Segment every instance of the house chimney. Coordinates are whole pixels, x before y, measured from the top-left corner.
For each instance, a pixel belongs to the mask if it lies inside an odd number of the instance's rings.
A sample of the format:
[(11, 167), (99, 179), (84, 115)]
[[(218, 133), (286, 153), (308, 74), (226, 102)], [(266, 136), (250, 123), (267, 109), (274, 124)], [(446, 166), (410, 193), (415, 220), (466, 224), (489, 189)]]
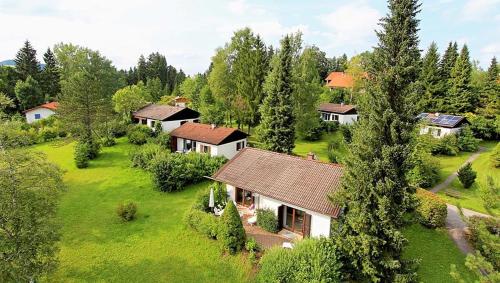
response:
[(212, 123), (214, 124), (211, 124), (211, 129), (215, 129), (216, 128), (216, 124)]
[(344, 106), (344, 102), (341, 102), (341, 106)]
[(440, 113), (436, 112), (435, 115), (437, 117), (439, 117)]
[(316, 157), (314, 153), (313, 152), (309, 152), (307, 155), (307, 160), (316, 160)]

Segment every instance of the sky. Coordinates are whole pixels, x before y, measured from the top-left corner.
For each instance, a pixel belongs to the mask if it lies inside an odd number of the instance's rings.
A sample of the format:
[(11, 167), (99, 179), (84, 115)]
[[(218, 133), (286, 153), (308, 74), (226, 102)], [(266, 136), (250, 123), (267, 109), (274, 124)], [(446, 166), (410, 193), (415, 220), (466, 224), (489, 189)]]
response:
[[(305, 45), (316, 45), (330, 56), (338, 56), (346, 53), (349, 57), (370, 49), (378, 42), (374, 30), (379, 29), (378, 22), (387, 12), (386, 0), (334, 0), (296, 1), (234, 0), (230, 1), (214, 0), (183, 0), (179, 1), (127, 0), (40, 0), (36, 1), (14, 0), (0, 0), (0, 61), (14, 58), (16, 53), (27, 38), (37, 50), (40, 61), (46, 49), (60, 42), (71, 43), (97, 50), (112, 61), (117, 68), (127, 68), (136, 65), (139, 55), (158, 51), (166, 56), (168, 64), (181, 68), (188, 74), (205, 72), (216, 49), (228, 42), (235, 30), (246, 27), (261, 35), (267, 44), (278, 45), (283, 35), (301, 30)], [(460, 44), (468, 44), (472, 59), (478, 60), (481, 67), (486, 68), (493, 56), (500, 57), (500, 0), (423, 0), (419, 16), (421, 48), (426, 49), (432, 41), (437, 42), (441, 55), (449, 41), (456, 41)]]

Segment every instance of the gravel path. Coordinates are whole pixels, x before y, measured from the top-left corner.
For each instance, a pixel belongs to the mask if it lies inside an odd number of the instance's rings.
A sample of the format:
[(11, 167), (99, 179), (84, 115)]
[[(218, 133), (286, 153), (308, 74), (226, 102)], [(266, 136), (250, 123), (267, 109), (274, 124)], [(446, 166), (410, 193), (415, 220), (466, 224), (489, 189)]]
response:
[[(466, 238), (467, 224), (462, 218), (458, 209), (455, 205), (447, 204), (447, 210), (446, 227), (451, 237), (461, 251), (466, 254), (473, 252), (473, 248), (469, 244)], [(468, 218), (472, 216), (491, 217), (491, 216), (485, 214), (462, 208), (462, 211), (465, 217)]]

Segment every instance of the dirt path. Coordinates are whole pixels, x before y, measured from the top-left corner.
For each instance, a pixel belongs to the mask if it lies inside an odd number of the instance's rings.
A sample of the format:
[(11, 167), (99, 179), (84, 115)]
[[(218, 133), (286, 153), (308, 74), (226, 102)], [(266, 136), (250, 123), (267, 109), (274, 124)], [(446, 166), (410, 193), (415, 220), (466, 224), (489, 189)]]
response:
[[(436, 193), (443, 189), (448, 187), (457, 176), (457, 172), (455, 172), (450, 175), (441, 183), (432, 188), (430, 191)], [(465, 165), (470, 162), (472, 162), (479, 157), (479, 155), (485, 151), (487, 149), (484, 147), (480, 147), (479, 150), (472, 154), (460, 167), (464, 166)]]
[[(467, 223), (463, 220), (457, 207), (451, 204), (447, 204), (447, 210), (446, 227), (451, 237), (461, 251), (466, 254), (473, 252), (473, 249), (469, 244), (466, 238)], [(468, 218), (472, 216), (491, 217), (491, 216), (477, 212), (467, 209), (462, 208), (462, 211), (465, 217)]]

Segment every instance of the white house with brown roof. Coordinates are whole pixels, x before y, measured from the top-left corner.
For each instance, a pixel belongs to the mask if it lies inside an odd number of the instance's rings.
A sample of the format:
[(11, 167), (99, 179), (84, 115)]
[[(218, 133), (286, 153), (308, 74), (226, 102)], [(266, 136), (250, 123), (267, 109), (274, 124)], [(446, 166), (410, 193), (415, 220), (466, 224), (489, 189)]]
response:
[(200, 115), (197, 111), (184, 107), (166, 105), (154, 104), (150, 104), (146, 106), (133, 113), (133, 118), (136, 123), (146, 125), (151, 128), (155, 129), (155, 123), (161, 123), (163, 131), (169, 132), (179, 127), (183, 124), (187, 122), (198, 122)]
[(253, 148), (245, 148), (213, 175), (212, 179), (226, 184), (227, 189), (230, 199), (241, 207), (254, 207), (258, 209), (271, 209), (277, 216), (280, 228), (299, 235), (317, 237), (330, 235), (330, 228), (332, 220), (338, 217), (341, 211), (340, 207), (331, 203), (328, 196), (340, 188), (340, 181), (343, 171), (341, 165), (320, 162), (311, 158), (305, 159), (289, 155)]
[(416, 117), (423, 122), (420, 129), (420, 134), (430, 134), (436, 138), (441, 138), (447, 135), (454, 134), (458, 134), (464, 125), (468, 123), (465, 117), (461, 116), (450, 115), (437, 113), (421, 113)]
[(170, 131), (171, 141), (171, 148), (173, 152), (181, 152), (185, 153), (190, 152), (206, 153), (212, 156), (224, 156), (229, 159), (233, 158), (238, 152), (247, 146), (247, 134), (239, 130), (234, 128), (218, 127), (214, 125), (187, 122), (171, 132)]
[(324, 121), (331, 122), (335, 121), (341, 124), (352, 124), (358, 120), (358, 115), (356, 109), (354, 105), (345, 104), (343, 103), (339, 104), (329, 103), (322, 103), (318, 108), (319, 113), (320, 111), (321, 119)]
[(58, 106), (58, 102), (49, 102), (51, 103), (46, 103), (35, 107), (24, 111), (25, 116), (27, 121), (27, 123), (32, 123), (38, 120), (44, 119), (49, 117), (55, 114)]

